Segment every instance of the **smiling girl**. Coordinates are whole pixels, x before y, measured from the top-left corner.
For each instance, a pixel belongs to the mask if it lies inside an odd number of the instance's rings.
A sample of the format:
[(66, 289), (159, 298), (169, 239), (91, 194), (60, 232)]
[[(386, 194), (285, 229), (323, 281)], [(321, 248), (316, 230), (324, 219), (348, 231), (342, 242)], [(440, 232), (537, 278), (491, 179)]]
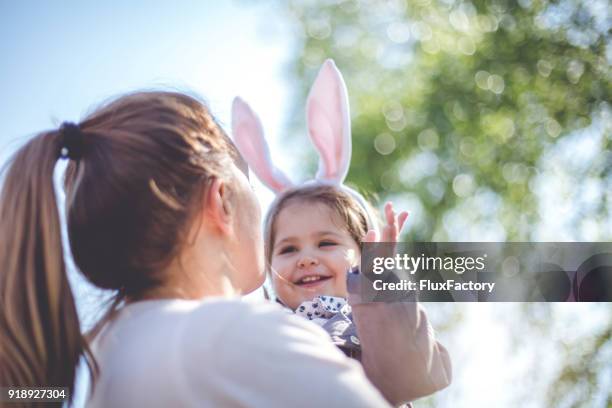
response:
[[(352, 191), (339, 186), (323, 184), (311, 184), (289, 190), (279, 196), (270, 209), (265, 219), (265, 248), (266, 260), (277, 301), (296, 313), (314, 321), (336, 335), (335, 342), (346, 354), (358, 357), (353, 351), (360, 349), (357, 334), (353, 329), (340, 333), (335, 325), (339, 319), (347, 323), (342, 327), (352, 329), (351, 309), (347, 303), (348, 294), (347, 281), (349, 271), (359, 267), (361, 242), (374, 240), (373, 217), (364, 200), (359, 200)], [(390, 202), (385, 208), (386, 225), (382, 230), (382, 241), (395, 243), (408, 216), (407, 211), (396, 215)]]
[(359, 245), (367, 231), (367, 217), (364, 210), (349, 194), (338, 188), (327, 185), (315, 185), (291, 190), (280, 197), (268, 214), (266, 221), (266, 256), (272, 272), (271, 277), (274, 288), (280, 302), (293, 310), (297, 310), (301, 303), (322, 295), (347, 298), (346, 276), (349, 270), (358, 265), (360, 253)]

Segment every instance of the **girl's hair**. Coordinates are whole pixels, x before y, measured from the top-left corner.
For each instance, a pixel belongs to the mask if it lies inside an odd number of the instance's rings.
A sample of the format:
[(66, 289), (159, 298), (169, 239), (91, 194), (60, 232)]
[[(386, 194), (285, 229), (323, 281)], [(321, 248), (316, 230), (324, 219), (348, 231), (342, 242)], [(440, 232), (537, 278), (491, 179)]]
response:
[[(113, 309), (127, 298), (136, 299), (165, 278), (160, 274), (185, 243), (196, 207), (212, 178), (227, 178), (231, 160), (237, 160), (237, 151), (201, 101), (183, 94), (171, 92), (140, 92), (124, 96), (98, 109), (79, 124), (77, 130), (82, 138), (78, 156), (69, 162), (65, 175), (67, 227), (71, 251), (77, 267), (96, 286), (117, 291)], [(81, 332), (74, 300), (68, 282), (62, 248), (60, 222), (54, 189), (53, 172), (64, 144), (65, 132), (60, 129), (39, 134), (17, 152), (10, 163), (0, 197), (0, 316), (0, 385), (13, 387), (34, 386), (54, 386), (69, 387), (72, 396), (76, 369), (80, 356), (84, 355), (93, 376), (97, 371), (97, 366)]]
[(360, 200), (352, 195), (357, 193), (350, 192), (339, 186), (328, 184), (309, 184), (309, 185), (293, 188), (284, 192), (278, 196), (271, 206), (266, 216), (264, 224), (265, 247), (266, 265), (270, 266), (272, 257), (276, 231), (276, 219), (283, 209), (292, 203), (300, 202), (311, 203), (320, 203), (327, 206), (340, 217), (342, 224), (359, 247), (368, 229), (376, 227), (368, 224), (376, 221), (372, 215), (373, 211), (365, 200)]

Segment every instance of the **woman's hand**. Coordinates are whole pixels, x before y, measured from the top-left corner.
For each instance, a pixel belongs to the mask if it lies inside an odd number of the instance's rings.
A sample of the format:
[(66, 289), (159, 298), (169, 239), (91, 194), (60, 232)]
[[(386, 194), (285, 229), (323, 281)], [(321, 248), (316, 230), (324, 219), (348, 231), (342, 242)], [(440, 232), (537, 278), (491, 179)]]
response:
[(384, 211), (385, 219), (386, 223), (382, 229), (382, 233), (380, 239), (376, 230), (369, 230), (363, 240), (365, 242), (397, 242), (400, 234), (405, 222), (408, 217), (409, 213), (405, 211), (403, 211), (396, 215), (393, 206), (392, 202), (388, 202), (385, 204)]

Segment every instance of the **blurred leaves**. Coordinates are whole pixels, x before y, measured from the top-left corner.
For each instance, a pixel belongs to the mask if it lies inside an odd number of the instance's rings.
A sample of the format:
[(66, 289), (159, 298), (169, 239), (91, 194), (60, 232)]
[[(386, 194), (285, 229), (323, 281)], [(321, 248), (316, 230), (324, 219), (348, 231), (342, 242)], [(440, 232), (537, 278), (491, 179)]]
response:
[[(292, 20), (297, 43), (292, 71), (299, 85), (295, 102), (292, 127), (301, 132), (304, 105), (308, 90), (323, 60), (332, 56), (343, 73), (348, 86), (352, 113), (353, 157), (348, 182), (384, 198), (392, 198), (414, 213), (409, 240), (531, 240), (542, 211), (538, 206), (534, 181), (540, 172), (540, 161), (544, 153), (566, 136), (593, 123), (595, 116), (601, 117), (598, 155), (610, 151), (610, 90), (612, 48), (610, 41), (611, 13), (606, 1), (583, 2), (575, 1), (552, 2), (533, 0), (510, 1), (396, 0), (381, 2), (372, 0), (322, 1), (292, 0), (278, 3)], [(608, 155), (603, 166), (585, 169), (584, 174), (612, 185), (612, 161)], [(609, 217), (610, 204), (607, 196), (602, 196), (602, 205), (581, 216), (581, 220)], [(608, 239), (612, 234), (605, 232), (592, 239)]]

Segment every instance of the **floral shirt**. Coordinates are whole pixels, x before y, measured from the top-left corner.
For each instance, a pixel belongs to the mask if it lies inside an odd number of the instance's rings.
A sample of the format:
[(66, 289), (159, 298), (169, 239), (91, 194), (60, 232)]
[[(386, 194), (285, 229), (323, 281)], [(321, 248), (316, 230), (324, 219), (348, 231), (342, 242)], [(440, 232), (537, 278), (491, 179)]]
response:
[(330, 296), (317, 296), (310, 301), (303, 301), (294, 312), (299, 315), (311, 321), (320, 326), (328, 332), (334, 343), (337, 346), (348, 356), (359, 360), (361, 353), (361, 346), (353, 319), (351, 307), (345, 298)]

